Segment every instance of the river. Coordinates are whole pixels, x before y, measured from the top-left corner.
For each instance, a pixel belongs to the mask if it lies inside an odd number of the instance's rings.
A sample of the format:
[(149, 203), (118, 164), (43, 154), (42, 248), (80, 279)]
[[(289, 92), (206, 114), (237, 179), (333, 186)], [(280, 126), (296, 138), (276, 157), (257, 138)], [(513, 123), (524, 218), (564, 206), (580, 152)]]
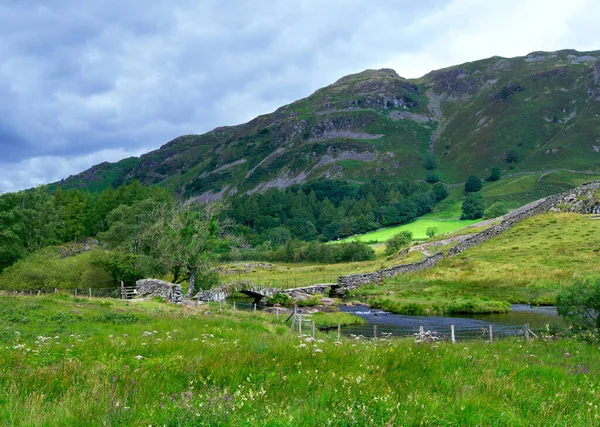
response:
[(466, 338), (489, 337), (488, 329), (491, 324), (494, 336), (523, 334), (525, 324), (529, 323), (531, 331), (540, 332), (552, 332), (564, 329), (565, 325), (557, 313), (555, 307), (532, 307), (522, 304), (514, 304), (508, 313), (477, 315), (459, 315), (450, 317), (434, 316), (415, 316), (394, 314), (360, 305), (348, 307), (344, 305), (339, 307), (341, 311), (347, 312), (363, 318), (367, 321), (367, 326), (348, 326), (342, 328), (343, 334), (348, 335), (352, 334), (373, 337), (373, 325), (377, 325), (378, 334), (390, 333), (394, 336), (407, 336), (418, 332), (421, 325), (427, 331), (434, 331), (449, 336), (452, 324), (455, 328), (455, 334), (457, 338)]

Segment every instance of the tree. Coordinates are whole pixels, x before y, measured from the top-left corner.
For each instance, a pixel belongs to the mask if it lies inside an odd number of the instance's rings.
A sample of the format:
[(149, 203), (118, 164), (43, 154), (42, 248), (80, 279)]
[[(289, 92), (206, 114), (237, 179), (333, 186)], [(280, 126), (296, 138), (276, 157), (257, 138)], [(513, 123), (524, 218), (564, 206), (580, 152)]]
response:
[(437, 163), (433, 155), (429, 153), (425, 158), (423, 164), (424, 167), (429, 171), (433, 170), (437, 168)]
[(509, 163), (515, 163), (519, 161), (519, 154), (515, 149), (511, 149), (506, 155), (506, 162)]
[(385, 254), (389, 256), (395, 254), (401, 249), (408, 246), (412, 241), (412, 233), (409, 231), (402, 231), (386, 241), (386, 247)]
[(449, 193), (447, 187), (443, 184), (438, 182), (433, 186), (432, 191), (434, 197), (436, 201), (440, 201), (446, 198), (447, 197)]
[(482, 217), (484, 213), (485, 209), (485, 201), (482, 196), (478, 193), (467, 193), (465, 200), (462, 205), (462, 212), (461, 219), (477, 219)]
[(430, 239), (434, 237), (438, 232), (438, 228), (436, 227), (428, 227), (426, 230), (426, 234)]
[(215, 250), (225, 246), (229, 243), (226, 231), (231, 224), (228, 220), (219, 218), (224, 209), (223, 203), (218, 201), (202, 204), (189, 202), (170, 205), (163, 204), (155, 212), (156, 222), (146, 230), (142, 240), (149, 249), (151, 255), (165, 267), (176, 275), (183, 273), (189, 278), (189, 285), (187, 296), (191, 296), (195, 293), (197, 277), (205, 278), (210, 276), (211, 264)]
[(566, 322), (576, 328), (584, 330), (595, 329), (600, 329), (600, 279), (593, 282), (580, 282), (568, 287), (564, 288), (557, 296), (556, 302), (558, 314), (562, 316)]
[(508, 209), (504, 203), (502, 202), (496, 202), (491, 205), (484, 211), (484, 215), (483, 218), (486, 219), (496, 218), (507, 214), (508, 213)]
[(482, 188), (482, 183), (480, 177), (479, 179), (476, 175), (472, 175), (470, 176), (469, 176), (465, 184), (465, 192), (468, 193), (480, 191)]
[(501, 178), (502, 172), (501, 168), (497, 166), (496, 166), (491, 169), (490, 177), (486, 178), (487, 181), (492, 182), (499, 180)]
[(436, 183), (440, 181), (440, 177), (439, 176), (436, 172), (432, 171), (427, 172), (426, 181), (433, 184)]

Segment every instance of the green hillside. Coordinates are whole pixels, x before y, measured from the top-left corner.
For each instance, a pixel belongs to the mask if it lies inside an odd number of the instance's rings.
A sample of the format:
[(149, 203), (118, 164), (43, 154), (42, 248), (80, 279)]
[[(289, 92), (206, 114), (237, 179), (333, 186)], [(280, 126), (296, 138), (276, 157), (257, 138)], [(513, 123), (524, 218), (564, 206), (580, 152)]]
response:
[(485, 178), (494, 166), (500, 167), (505, 175), (558, 170), (577, 172), (600, 171), (600, 52), (580, 52), (566, 50), (552, 53), (536, 52), (523, 57), (509, 58), (494, 57), (432, 72), (418, 79), (404, 79), (390, 69), (370, 70), (347, 76), (307, 97), (239, 126), (217, 128), (207, 134), (182, 136), (137, 159), (130, 159), (114, 164), (102, 164), (55, 184), (65, 188), (87, 188), (93, 191), (136, 179), (147, 185), (158, 184), (179, 195), (196, 196), (207, 199), (233, 194), (261, 192), (272, 187), (283, 188), (322, 177), (347, 179), (362, 182), (374, 177), (391, 181), (424, 179), (429, 171), (446, 183), (460, 183), (473, 173)]
[(470, 249), (453, 258), (446, 259), (431, 269), (387, 280), (384, 286), (375, 285), (362, 288), (356, 293), (385, 309), (412, 314), (431, 312), (450, 312), (467, 301), (475, 312), (478, 307), (484, 311), (503, 303), (554, 304), (557, 291), (582, 279), (596, 279), (600, 277), (600, 267), (597, 262), (600, 251), (600, 221), (589, 215), (557, 213), (548, 213), (527, 219), (513, 228), (479, 246)]

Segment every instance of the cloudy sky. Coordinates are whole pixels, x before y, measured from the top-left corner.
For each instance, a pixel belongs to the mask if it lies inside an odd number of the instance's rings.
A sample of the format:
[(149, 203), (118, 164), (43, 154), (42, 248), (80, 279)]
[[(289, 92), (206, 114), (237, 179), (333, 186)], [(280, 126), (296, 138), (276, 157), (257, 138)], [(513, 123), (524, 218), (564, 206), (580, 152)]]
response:
[(600, 3), (595, 0), (368, 0), (151, 0), (106, 0), (88, 3), (75, 0), (0, 0), (0, 194), (62, 179), (103, 161), (115, 161), (154, 149), (182, 134), (203, 133), (218, 126), (238, 124), (305, 96), (343, 76), (370, 68), (390, 67), (405, 77), (418, 77), (431, 70), (496, 55), (508, 57), (524, 55), (532, 51), (572, 48), (582, 51), (600, 49)]

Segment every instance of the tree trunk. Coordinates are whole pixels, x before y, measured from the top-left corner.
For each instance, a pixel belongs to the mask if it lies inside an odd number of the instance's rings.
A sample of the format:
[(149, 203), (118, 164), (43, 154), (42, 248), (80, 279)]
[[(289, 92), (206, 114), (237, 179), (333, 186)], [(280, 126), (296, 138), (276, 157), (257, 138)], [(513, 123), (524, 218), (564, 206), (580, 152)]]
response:
[(196, 272), (195, 270), (190, 273), (189, 282), (189, 286), (188, 291), (186, 296), (188, 297), (192, 297), (195, 291), (195, 284)]

